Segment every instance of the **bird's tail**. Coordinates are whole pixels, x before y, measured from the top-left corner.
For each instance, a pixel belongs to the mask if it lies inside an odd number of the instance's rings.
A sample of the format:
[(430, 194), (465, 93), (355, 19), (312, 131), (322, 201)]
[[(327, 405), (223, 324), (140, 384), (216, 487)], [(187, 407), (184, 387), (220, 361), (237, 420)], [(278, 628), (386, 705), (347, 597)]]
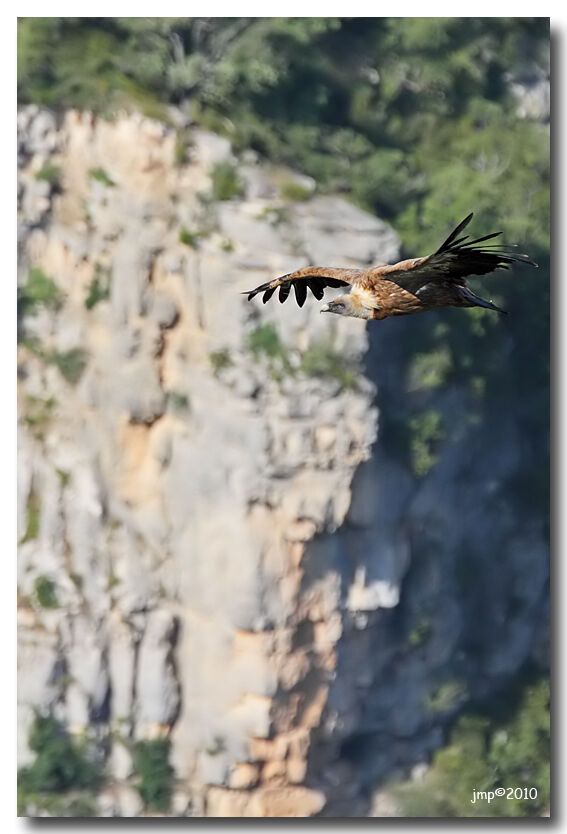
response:
[(466, 306), (477, 306), (496, 311), (507, 316), (507, 311), (500, 308), (492, 302), (484, 299), (478, 296), (467, 287), (461, 287), (460, 292), (463, 298), (470, 303)]

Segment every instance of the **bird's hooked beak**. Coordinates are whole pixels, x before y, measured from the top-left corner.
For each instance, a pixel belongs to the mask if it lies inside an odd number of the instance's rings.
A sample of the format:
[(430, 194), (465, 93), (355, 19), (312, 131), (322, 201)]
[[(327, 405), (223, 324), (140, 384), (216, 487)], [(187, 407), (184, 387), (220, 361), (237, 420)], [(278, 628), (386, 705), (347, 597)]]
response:
[(320, 308), (320, 312), (329, 312), (331, 309), (329, 304), (327, 303), (326, 303)]

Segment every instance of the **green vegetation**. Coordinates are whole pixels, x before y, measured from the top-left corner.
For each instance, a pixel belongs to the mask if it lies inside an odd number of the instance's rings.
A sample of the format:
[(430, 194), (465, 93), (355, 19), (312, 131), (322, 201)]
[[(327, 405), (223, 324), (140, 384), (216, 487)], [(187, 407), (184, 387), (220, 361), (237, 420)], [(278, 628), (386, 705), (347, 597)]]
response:
[(107, 587), (109, 591), (119, 585), (121, 580), (120, 579), (115, 573), (111, 573), (108, 578)]
[(437, 462), (439, 446), (445, 435), (442, 415), (434, 409), (428, 409), (412, 416), (408, 422), (410, 437), (409, 442), (412, 468), (416, 476), (424, 477)]
[(244, 191), (244, 188), (236, 166), (228, 161), (216, 164), (212, 172), (212, 196), (215, 201), (226, 201), (242, 195)]
[(313, 195), (312, 191), (297, 181), (289, 180), (282, 184), (280, 191), (282, 198), (292, 201), (300, 202), (309, 200)]
[(43, 436), (47, 427), (51, 421), (53, 415), (53, 411), (57, 404), (56, 399), (51, 396), (45, 399), (31, 395), (26, 395), (23, 412), (23, 420), (35, 437), (40, 438)]
[(51, 278), (45, 274), (41, 268), (35, 267), (29, 270), (27, 284), (18, 291), (18, 306), (20, 315), (33, 315), (39, 307), (43, 307), (55, 310), (59, 309), (63, 300), (63, 294)]
[(76, 384), (80, 378), (85, 368), (88, 361), (88, 354), (83, 348), (73, 348), (68, 351), (61, 352), (45, 350), (38, 341), (34, 339), (30, 339), (23, 342), (30, 351), (41, 360), (47, 364), (51, 364), (56, 366), (64, 377), (72, 384)]
[(88, 360), (88, 356), (85, 350), (81, 348), (73, 348), (68, 351), (62, 352), (53, 352), (45, 355), (44, 358), (50, 364), (54, 364), (69, 383), (76, 384), (79, 380), (86, 366)]
[(61, 818), (67, 817), (76, 818), (98, 817), (98, 811), (95, 798), (90, 791), (72, 789), (64, 793), (37, 793), (18, 790), (18, 815), (34, 817), (38, 815)]
[(301, 358), (300, 368), (307, 376), (337, 379), (343, 389), (349, 389), (355, 387), (360, 370), (354, 362), (345, 357), (343, 351), (337, 351), (330, 341), (312, 343), (303, 354)]
[(186, 393), (175, 391), (169, 391), (167, 395), (167, 402), (169, 407), (173, 410), (179, 412), (186, 412), (190, 410), (190, 399)]
[(45, 181), (54, 187), (58, 187), (60, 185), (61, 177), (61, 171), (59, 167), (50, 162), (46, 162), (35, 175), (35, 179), (39, 181)]
[(182, 226), (179, 233), (179, 241), (184, 244), (192, 248), (197, 249), (199, 241), (200, 236), (201, 236), (199, 232), (192, 232)]
[(36, 755), (34, 762), (29, 766), (20, 769), (18, 773), (18, 814), (34, 813), (31, 808), (45, 810), (54, 815), (77, 816), (91, 816), (94, 812), (92, 800), (88, 795), (79, 792), (86, 789), (94, 789), (98, 783), (100, 775), (99, 770), (90, 757), (85, 742), (70, 737), (61, 724), (52, 716), (45, 716), (38, 713), (34, 718), (30, 731), (28, 742), (31, 749)]
[(466, 698), (467, 690), (466, 684), (462, 681), (458, 679), (451, 679), (441, 683), (426, 697), (426, 707), (431, 712), (438, 712), (443, 713), (453, 711)]
[(59, 479), (61, 486), (63, 489), (67, 487), (70, 481), (71, 476), (69, 472), (57, 468), (56, 473)]
[(43, 608), (59, 608), (59, 602), (57, 596), (55, 583), (50, 579), (44, 576), (39, 576), (34, 583), (34, 590), (36, 599), (39, 605)]
[(273, 380), (279, 383), (286, 377), (294, 374), (294, 369), (291, 363), (287, 346), (282, 342), (276, 329), (272, 324), (267, 323), (259, 326), (248, 335), (248, 348), (257, 360), (262, 356), (267, 363), (269, 374)]
[[(28, 18), (19, 20), (18, 32), (19, 92), (21, 101), (34, 101), (51, 107), (70, 106), (93, 110), (108, 117), (121, 108), (135, 108), (157, 119), (166, 113), (160, 98), (161, 91), (154, 90), (154, 81), (162, 75), (165, 61), (171, 53), (170, 26), (165, 21), (162, 27), (156, 19), (140, 18), (136, 21), (117, 18), (97, 19), (94, 25), (80, 26), (77, 18)], [(50, 40), (56, 52), (56, 61), (48, 46)]]
[(97, 167), (90, 170), (90, 177), (103, 185), (107, 187), (115, 187), (116, 184), (102, 167)]
[(226, 368), (233, 366), (233, 362), (230, 355), (230, 351), (226, 348), (221, 349), (221, 350), (210, 353), (209, 357), (214, 375), (217, 376)]
[(186, 163), (187, 156), (187, 145), (185, 141), (181, 139), (177, 139), (174, 148), (174, 164), (179, 167)]
[(40, 515), (41, 508), (39, 498), (36, 492), (32, 487), (28, 498), (26, 528), (24, 535), (20, 541), (20, 544), (36, 539), (39, 533)]
[[(391, 789), (398, 802), (402, 814), (408, 816), (469, 816), (504, 817), (541, 816), (549, 807), (550, 728), (549, 723), (549, 683), (545, 679), (526, 687), (521, 700), (512, 715), (491, 717), (481, 711), (461, 716), (451, 732), (448, 745), (435, 754), (430, 768), (422, 781), (394, 785)], [(537, 797), (493, 797), (490, 802), (480, 798), (472, 804), (473, 791), (489, 791), (516, 786), (537, 788)]]
[(192, 143), (191, 132), (188, 128), (177, 129), (174, 150), (174, 164), (180, 168), (187, 160), (187, 152)]
[(110, 297), (110, 271), (108, 267), (104, 267), (97, 262), (94, 265), (94, 275), (89, 285), (88, 294), (85, 300), (85, 307), (89, 310), (93, 309), (99, 302), (106, 300)]
[(546, 65), (550, 29), (546, 18), (221, 18), (202, 20), (198, 18), (115, 18), (23, 18), (18, 27), (19, 98), (51, 106), (88, 108), (109, 115), (125, 106), (164, 114), (164, 104), (190, 99), (195, 118), (204, 126), (227, 134), (238, 148), (252, 147), (275, 162), (290, 164), (315, 178), (322, 188), (350, 193), (353, 199), (394, 222), (412, 251), (431, 244), (431, 238), (474, 206), (484, 227), (502, 219), (515, 239), (534, 241), (536, 236), (547, 249), (548, 200), (540, 185), (547, 180), (546, 136), (536, 123), (520, 122), (506, 81), (509, 74), (520, 77), (531, 64)]
[(258, 220), (263, 220), (265, 221), (274, 228), (278, 228), (282, 224), (290, 222), (290, 212), (288, 207), (284, 205), (270, 205), (265, 207), (261, 213), (257, 217)]
[(452, 357), (448, 345), (442, 345), (428, 353), (417, 353), (410, 362), (408, 369), (408, 387), (409, 391), (420, 390), (433, 390), (440, 387), (446, 383), (452, 368)]
[(148, 810), (165, 812), (169, 810), (173, 784), (174, 772), (169, 760), (170, 742), (168, 738), (155, 739), (136, 742), (133, 747), (133, 768), (134, 774), (137, 779), (137, 788)]
[(279, 336), (275, 327), (270, 322), (259, 326), (248, 335), (248, 347), (251, 352), (257, 356), (263, 355), (272, 360), (279, 360), (284, 368), (289, 369), (291, 368), (288, 357), (288, 351)]
[(432, 625), (430, 619), (426, 617), (421, 617), (413, 628), (409, 632), (407, 638), (408, 644), (413, 648), (417, 648), (425, 644), (430, 638), (432, 634)]

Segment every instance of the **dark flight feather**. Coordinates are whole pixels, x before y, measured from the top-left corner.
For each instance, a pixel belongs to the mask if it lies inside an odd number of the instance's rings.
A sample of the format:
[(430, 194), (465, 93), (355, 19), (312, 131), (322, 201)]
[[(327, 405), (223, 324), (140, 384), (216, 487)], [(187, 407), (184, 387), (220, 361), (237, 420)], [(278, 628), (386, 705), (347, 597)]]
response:
[(447, 250), (450, 246), (455, 240), (460, 232), (469, 224), (473, 217), (473, 213), (471, 212), (454, 230), (434, 254), (439, 254)]
[(289, 282), (280, 286), (279, 295), (279, 299), (280, 303), (284, 303), (288, 297), (290, 293), (291, 287), (291, 283)]
[(294, 281), (294, 287), (296, 299), (300, 308), (304, 305), (307, 295), (307, 287), (304, 281)]

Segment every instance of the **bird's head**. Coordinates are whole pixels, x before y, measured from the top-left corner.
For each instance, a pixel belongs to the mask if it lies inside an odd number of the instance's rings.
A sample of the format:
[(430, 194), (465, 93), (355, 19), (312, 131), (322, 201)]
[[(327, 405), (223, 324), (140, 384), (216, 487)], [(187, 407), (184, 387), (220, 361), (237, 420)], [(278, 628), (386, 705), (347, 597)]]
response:
[(373, 317), (373, 311), (359, 303), (349, 294), (344, 294), (325, 304), (320, 308), (320, 312), (330, 312), (345, 316), (361, 318), (368, 320)]

